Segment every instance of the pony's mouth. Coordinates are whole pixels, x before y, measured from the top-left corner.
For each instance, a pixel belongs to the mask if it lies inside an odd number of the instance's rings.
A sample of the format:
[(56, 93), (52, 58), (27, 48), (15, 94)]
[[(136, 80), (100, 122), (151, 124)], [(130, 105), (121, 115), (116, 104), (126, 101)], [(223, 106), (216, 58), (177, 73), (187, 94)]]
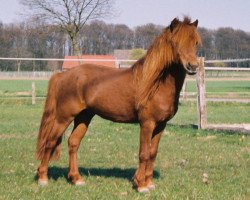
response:
[(187, 64), (185, 67), (186, 71), (188, 75), (195, 75), (197, 72), (197, 68), (199, 67), (195, 66), (192, 66), (194, 65)]

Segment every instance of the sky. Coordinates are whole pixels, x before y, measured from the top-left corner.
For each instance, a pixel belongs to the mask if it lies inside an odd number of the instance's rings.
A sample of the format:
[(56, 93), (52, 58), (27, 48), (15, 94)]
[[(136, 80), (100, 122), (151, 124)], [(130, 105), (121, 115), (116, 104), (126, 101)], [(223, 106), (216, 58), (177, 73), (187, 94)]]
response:
[[(190, 16), (193, 21), (197, 19), (199, 20), (199, 26), (211, 29), (217, 29), (220, 27), (231, 27), (235, 29), (239, 29), (250, 32), (250, 0), (115, 0), (115, 6), (116, 16), (109, 19), (105, 19), (105, 23), (125, 24), (132, 28), (138, 25), (143, 25), (148, 23), (152, 23), (165, 26), (168, 26), (173, 18), (177, 17), (181, 20), (184, 15)], [(22, 9), (18, 0), (0, 0), (0, 20), (4, 23), (18, 22), (23, 18), (17, 13), (20, 13)]]

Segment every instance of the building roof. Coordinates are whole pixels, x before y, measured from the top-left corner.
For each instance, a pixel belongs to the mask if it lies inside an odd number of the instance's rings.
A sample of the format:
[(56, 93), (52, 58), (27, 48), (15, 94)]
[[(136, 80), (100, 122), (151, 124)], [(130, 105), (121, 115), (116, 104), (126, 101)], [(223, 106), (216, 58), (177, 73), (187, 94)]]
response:
[[(64, 61), (62, 67), (63, 70), (67, 70), (77, 66), (81, 64), (87, 64), (85, 63), (92, 64), (93, 64), (105, 66), (115, 68), (117, 67), (116, 62), (116, 60), (114, 56), (112, 55), (83, 55), (82, 54), (81, 59), (92, 59), (90, 60), (92, 61), (82, 61), (83, 62), (77, 61)], [(65, 56), (65, 59), (77, 59), (80, 57), (76, 56)], [(112, 61), (102, 61), (103, 60), (114, 60)], [(92, 60), (96, 60), (94, 61), (93, 62)], [(102, 60), (101, 61), (97, 61), (100, 60)]]

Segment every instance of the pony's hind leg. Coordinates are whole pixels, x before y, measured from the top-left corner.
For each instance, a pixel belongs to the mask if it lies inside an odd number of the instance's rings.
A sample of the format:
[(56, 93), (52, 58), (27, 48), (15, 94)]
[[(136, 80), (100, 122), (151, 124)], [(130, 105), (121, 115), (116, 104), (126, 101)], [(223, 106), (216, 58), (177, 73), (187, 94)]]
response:
[(48, 184), (48, 166), (50, 159), (52, 156), (56, 148), (59, 144), (61, 140), (61, 137), (63, 133), (70, 123), (71, 122), (66, 122), (60, 123), (56, 120), (55, 120), (51, 133), (49, 136), (49, 137), (46, 142), (44, 154), (42, 158), (40, 166), (39, 166), (37, 171), (38, 181), (39, 185), (44, 186)]
[(69, 170), (68, 177), (72, 182), (73, 184), (78, 185), (84, 185), (85, 183), (79, 172), (78, 167), (77, 156), (77, 152), (80, 145), (80, 143), (86, 132), (89, 124), (93, 116), (91, 113), (86, 110), (84, 110), (78, 115), (77, 116), (74, 121), (74, 127), (72, 133), (69, 138), (68, 140), (69, 154)]

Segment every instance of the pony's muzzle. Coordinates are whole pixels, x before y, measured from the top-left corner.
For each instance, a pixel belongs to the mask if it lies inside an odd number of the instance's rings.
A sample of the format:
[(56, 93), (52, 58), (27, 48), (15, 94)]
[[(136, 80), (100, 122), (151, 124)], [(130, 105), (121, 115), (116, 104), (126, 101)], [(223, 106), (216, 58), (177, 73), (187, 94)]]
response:
[(197, 72), (197, 70), (199, 66), (196, 64), (194, 64), (188, 63), (185, 68), (186, 68), (187, 73), (190, 75), (195, 75)]

